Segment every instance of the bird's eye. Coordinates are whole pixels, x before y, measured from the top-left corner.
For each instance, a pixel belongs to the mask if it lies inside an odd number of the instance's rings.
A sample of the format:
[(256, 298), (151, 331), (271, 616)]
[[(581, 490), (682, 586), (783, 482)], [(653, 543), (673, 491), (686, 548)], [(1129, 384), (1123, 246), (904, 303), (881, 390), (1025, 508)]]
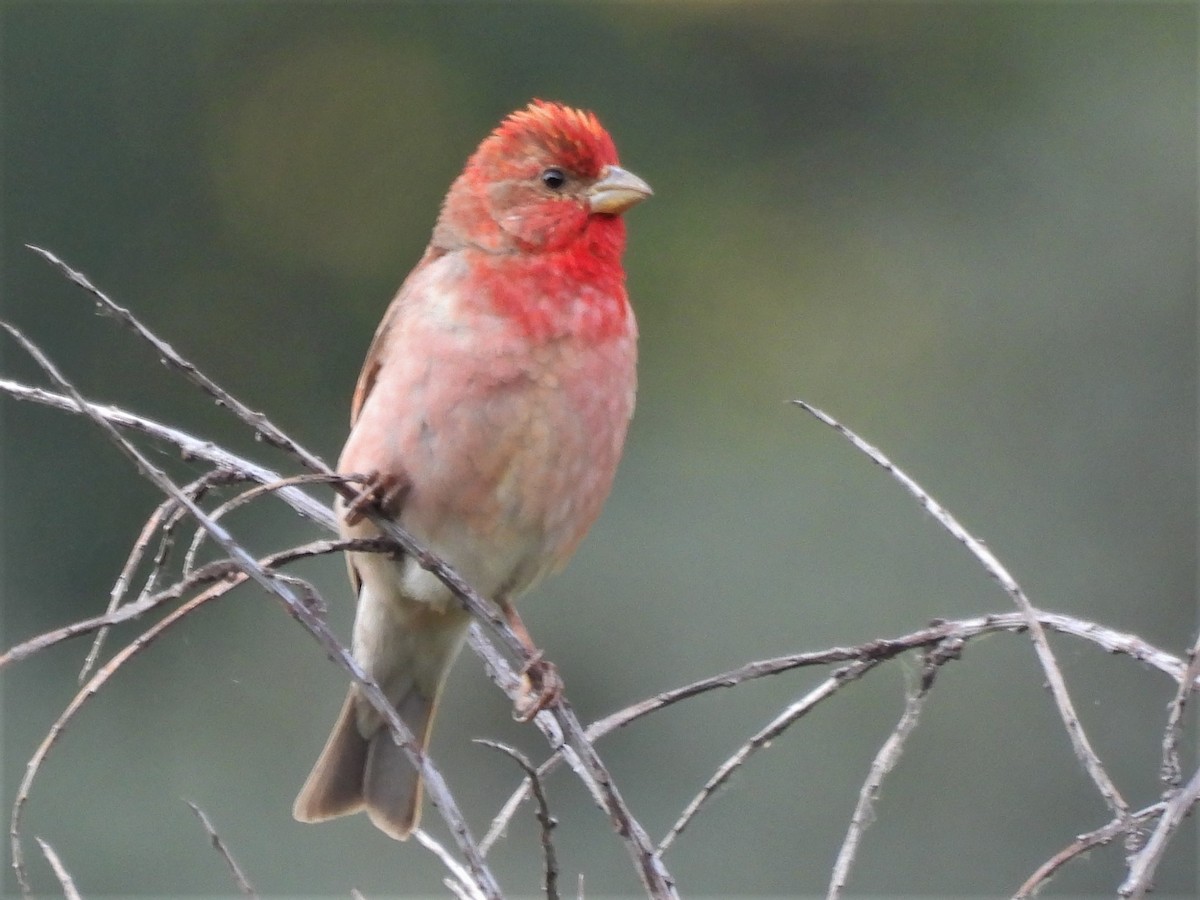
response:
[(544, 185), (551, 190), (556, 191), (561, 190), (566, 183), (567, 177), (565, 173), (560, 169), (555, 167), (545, 169), (541, 174), (541, 180)]

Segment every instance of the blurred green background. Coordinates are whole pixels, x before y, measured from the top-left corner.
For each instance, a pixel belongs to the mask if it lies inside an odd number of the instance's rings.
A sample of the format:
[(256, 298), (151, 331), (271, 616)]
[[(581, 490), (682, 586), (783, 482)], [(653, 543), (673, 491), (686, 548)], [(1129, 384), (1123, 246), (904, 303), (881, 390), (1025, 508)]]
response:
[[(930, 621), (1010, 609), (1009, 600), (907, 495), (841, 440), (787, 403), (798, 396), (830, 411), (893, 456), (991, 546), (1040, 605), (1130, 631), (1179, 654), (1194, 634), (1196, 615), (1196, 9), (1192, 3), (462, 4), (4, 2), (2, 9), (2, 313), (38, 339), (85, 391), (286, 465), (182, 383), (22, 244), (35, 243), (63, 255), (233, 391), (329, 460), (338, 454), (359, 363), (382, 309), (425, 245), (443, 193), (476, 143), (506, 113), (538, 95), (595, 109), (616, 138), (624, 164), (655, 186), (654, 199), (630, 213), (627, 272), (642, 331), (639, 409), (611, 502), (571, 567), (523, 603), (526, 621), (563, 673), (575, 708), (589, 721), (652, 693), (762, 657), (903, 633)], [(243, 590), (153, 646), (92, 702), (51, 755), (28, 809), (28, 831), (54, 843), (86, 895), (226, 895), (235, 889), (183, 800), (203, 806), (263, 894), (440, 894), (441, 867), (416, 845), (395, 845), (358, 817), (314, 828), (293, 823), (289, 808), (342, 699), (344, 679), (275, 603)], [(1026, 638), (981, 641), (945, 670), (904, 758), (886, 784), (849, 885), (855, 894), (1006, 895), (1054, 851), (1109, 817), (1073, 757)], [(686, 895), (822, 893), (868, 763), (899, 714), (912, 662), (880, 669), (801, 722), (742, 771), (666, 858)], [(2, 397), (3, 645), (98, 611), (156, 495), (91, 426)], [(607, 739), (599, 746), (641, 820), (657, 838), (717, 764), (825, 672), (806, 671), (692, 701)], [(1168, 679), (1075, 641), (1054, 640), (1089, 734), (1133, 806), (1154, 803)], [(456, 668), (433, 751), (478, 829), (518, 780), (513, 766), (469, 739), (487, 736), (542, 754), (468, 653)], [(77, 641), (3, 673), (4, 810), (34, 746), (71, 695), (86, 645)], [(575, 781), (561, 774), (548, 783), (566, 891), (583, 871), (588, 896), (638, 893), (626, 856)], [(534, 816), (525, 810), (495, 855), (495, 871), (515, 895), (539, 889)], [(316, 536), (290, 513), (264, 509), (230, 521), (249, 546), (264, 551)], [(1122, 868), (1119, 847), (1069, 867), (1050, 895), (1111, 895)], [(1161, 894), (1193, 895), (1198, 885), (1193, 824), (1160, 870)], [(333, 624), (346, 634), (353, 610), (338, 559), (304, 568), (329, 600)], [(30, 364), (6, 341), (0, 373), (39, 381)], [(59, 890), (29, 841), (38, 890)]]

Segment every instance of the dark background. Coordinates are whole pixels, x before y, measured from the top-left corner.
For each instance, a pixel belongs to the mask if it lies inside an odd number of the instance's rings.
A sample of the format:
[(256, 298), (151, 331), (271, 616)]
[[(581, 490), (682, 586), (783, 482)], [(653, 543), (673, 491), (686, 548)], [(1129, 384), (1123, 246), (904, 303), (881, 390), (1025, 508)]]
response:
[[(561, 670), (580, 716), (589, 721), (648, 694), (758, 658), (903, 633), (930, 621), (1010, 609), (1010, 601), (895, 483), (787, 401), (799, 396), (834, 413), (906, 467), (1007, 562), (1037, 604), (1126, 630), (1180, 654), (1196, 629), (1196, 11), (1192, 3), (403, 4), (6, 2), (0, 8), (3, 314), (39, 340), (91, 397), (125, 405), (285, 465), (164, 368), (22, 244), (44, 245), (77, 266), (240, 397), (330, 460), (338, 454), (359, 362), (386, 301), (422, 251), (443, 193), (473, 147), (504, 114), (536, 95), (594, 108), (615, 136), (625, 165), (653, 184), (655, 197), (629, 215), (628, 277), (642, 332), (639, 407), (611, 503), (568, 571), (524, 601), (525, 620)], [(153, 646), (88, 707), (50, 756), (28, 810), (28, 831), (54, 843), (86, 895), (227, 894), (234, 887), (182, 799), (204, 807), (263, 894), (437, 894), (441, 868), (416, 845), (395, 845), (358, 817), (316, 828), (293, 823), (289, 808), (341, 701), (344, 679), (272, 601), (243, 590)], [(1073, 756), (1026, 638), (991, 637), (946, 669), (899, 766), (886, 784), (849, 887), (859, 894), (1006, 895), (1055, 850), (1109, 818)], [(666, 859), (686, 895), (822, 893), (868, 763), (895, 721), (916, 668), (910, 661), (877, 671), (792, 728), (715, 799)], [(155, 495), (90, 425), (0, 398), (3, 645), (99, 610)], [(600, 748), (641, 820), (657, 838), (720, 760), (825, 674), (806, 671), (697, 700), (605, 740)], [(1053, 641), (1091, 737), (1132, 806), (1152, 804), (1169, 679), (1076, 641)], [(514, 767), (469, 739), (488, 735), (542, 753), (468, 653), (456, 668), (433, 750), (477, 829), (517, 782)], [(40, 737), (72, 694), (85, 645), (75, 642), (3, 673), (5, 803)], [(550, 780), (566, 891), (583, 870), (587, 896), (637, 893), (625, 854), (573, 779)], [(527, 810), (497, 852), (496, 872), (513, 893), (537, 892), (537, 833)], [(1122, 870), (1119, 846), (1070, 866), (1050, 894), (1111, 895)], [(316, 536), (291, 515), (231, 518), (249, 546), (263, 551)], [(1197, 888), (1194, 824), (1160, 870), (1160, 891), (1190, 896)], [(352, 609), (339, 560), (304, 568), (329, 599), (333, 624), (347, 634)], [(0, 376), (41, 380), (10, 342), (3, 343)], [(58, 890), (30, 838), (28, 852), (39, 890)]]

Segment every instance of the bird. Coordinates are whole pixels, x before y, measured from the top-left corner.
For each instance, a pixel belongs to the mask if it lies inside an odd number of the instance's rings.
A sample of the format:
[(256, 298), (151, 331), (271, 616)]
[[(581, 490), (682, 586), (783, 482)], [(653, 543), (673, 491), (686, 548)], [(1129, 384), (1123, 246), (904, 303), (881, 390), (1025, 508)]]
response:
[[(535, 663), (543, 662), (512, 602), (546, 576), (562, 569), (600, 513), (613, 483), (636, 402), (637, 324), (627, 293), (622, 259), (627, 238), (622, 214), (652, 194), (648, 183), (620, 166), (613, 139), (592, 112), (537, 99), (505, 117), (478, 146), (448, 190), (424, 254), (401, 285), (375, 332), (353, 394), (350, 431), (336, 470), (361, 489), (355, 499), (336, 502), (340, 534), (348, 539), (380, 536), (367, 510), (396, 521), (497, 605)], [(351, 652), (425, 750), (448, 672), (464, 642), (471, 618), (446, 586), (409, 555), (347, 552), (349, 579), (357, 597)], [(331, 734), (293, 805), (295, 819), (312, 823), (363, 811), (384, 834), (403, 842), (420, 823), (422, 778), (356, 684), (351, 686)], [(516, 702), (518, 718), (529, 719), (562, 689), (552, 666), (546, 663), (527, 671), (527, 696)]]

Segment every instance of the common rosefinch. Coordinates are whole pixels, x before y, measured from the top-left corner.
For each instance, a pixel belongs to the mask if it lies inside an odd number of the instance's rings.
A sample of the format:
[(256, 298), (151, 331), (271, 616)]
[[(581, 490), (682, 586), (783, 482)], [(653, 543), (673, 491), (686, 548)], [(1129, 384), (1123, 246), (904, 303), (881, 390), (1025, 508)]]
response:
[[(387, 309), (368, 351), (352, 402), (352, 429), (339, 461), (340, 473), (360, 476), (365, 486), (358, 502), (338, 505), (343, 537), (375, 537), (379, 532), (361, 513), (375, 503), (504, 610), (530, 651), (533, 647), (510, 602), (545, 575), (562, 568), (597, 517), (611, 486), (635, 403), (636, 323), (627, 298), (621, 261), (626, 235), (620, 214), (652, 193), (645, 181), (618, 167), (614, 143), (593, 114), (538, 100), (504, 120), (480, 145), (448, 192), (428, 248)], [(352, 653), (387, 697), (422, 746), (426, 746), (443, 682), (464, 640), (469, 617), (445, 585), (410, 558), (350, 552), (347, 567), (358, 598)], [(293, 809), (297, 820), (315, 822), (365, 809), (374, 824), (393, 838), (406, 840), (419, 820), (422, 781), (377, 714), (352, 685), (340, 716)]]

